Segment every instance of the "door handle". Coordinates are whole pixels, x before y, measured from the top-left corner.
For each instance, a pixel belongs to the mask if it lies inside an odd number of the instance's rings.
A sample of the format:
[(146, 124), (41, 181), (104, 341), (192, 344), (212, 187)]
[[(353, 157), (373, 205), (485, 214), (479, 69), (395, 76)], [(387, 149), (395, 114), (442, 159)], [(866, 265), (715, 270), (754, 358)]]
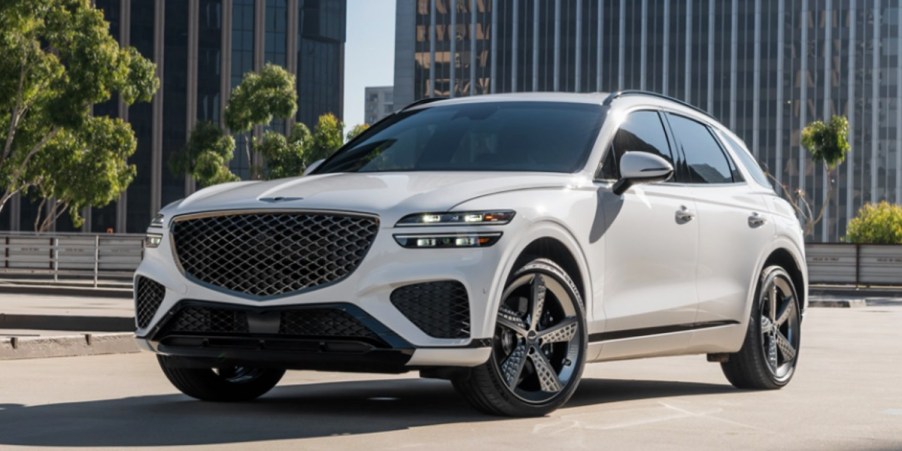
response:
[(753, 212), (748, 218), (748, 223), (749, 227), (753, 228), (757, 228), (763, 225), (767, 222), (767, 219), (759, 214), (758, 212)]
[(685, 206), (681, 206), (681, 208), (675, 212), (675, 219), (678, 224), (684, 224), (692, 220), (695, 215)]

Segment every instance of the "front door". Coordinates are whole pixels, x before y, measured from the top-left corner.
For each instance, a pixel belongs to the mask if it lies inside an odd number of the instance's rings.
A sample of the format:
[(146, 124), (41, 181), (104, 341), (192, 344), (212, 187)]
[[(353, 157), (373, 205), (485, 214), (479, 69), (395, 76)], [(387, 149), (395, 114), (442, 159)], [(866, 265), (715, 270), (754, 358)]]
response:
[[(606, 320), (602, 340), (612, 340), (645, 336), (677, 331), (695, 321), (697, 306), (696, 274), (699, 231), (695, 203), (691, 198), (692, 187), (669, 182), (634, 185), (620, 197), (606, 190), (600, 203), (604, 208), (606, 228), (603, 236), (605, 277), (602, 302)], [(668, 160), (676, 167), (677, 155), (664, 130), (661, 116), (656, 111), (636, 111), (629, 114), (616, 134), (599, 175), (601, 180), (615, 180), (620, 177), (615, 163), (625, 151), (641, 151), (654, 153)]]

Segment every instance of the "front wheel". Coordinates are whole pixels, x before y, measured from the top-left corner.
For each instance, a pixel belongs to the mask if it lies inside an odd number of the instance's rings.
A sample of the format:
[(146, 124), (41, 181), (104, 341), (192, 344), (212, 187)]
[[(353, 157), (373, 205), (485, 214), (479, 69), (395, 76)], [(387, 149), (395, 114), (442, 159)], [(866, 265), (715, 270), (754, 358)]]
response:
[(737, 388), (750, 389), (777, 389), (787, 385), (794, 373), (799, 356), (801, 313), (796, 289), (789, 274), (780, 266), (769, 266), (762, 272), (752, 307), (746, 338), (740, 351), (730, 355), (728, 360), (722, 363), (722, 369), (728, 380)]
[(274, 387), (283, 376), (285, 371), (281, 369), (273, 369), (236, 366), (226, 366), (214, 368), (186, 368), (174, 365), (167, 356), (158, 356), (158, 361), (164, 373), (171, 383), (184, 394), (204, 401), (225, 402), (233, 402), (248, 401), (258, 398)]
[(505, 288), (498, 312), (490, 359), (464, 376), (453, 379), (454, 387), (476, 408), (490, 414), (514, 416), (539, 416), (547, 414), (566, 403), (577, 387), (585, 362), (587, 339), (583, 306), (579, 292), (567, 273), (554, 262), (546, 259), (536, 259), (514, 271)]

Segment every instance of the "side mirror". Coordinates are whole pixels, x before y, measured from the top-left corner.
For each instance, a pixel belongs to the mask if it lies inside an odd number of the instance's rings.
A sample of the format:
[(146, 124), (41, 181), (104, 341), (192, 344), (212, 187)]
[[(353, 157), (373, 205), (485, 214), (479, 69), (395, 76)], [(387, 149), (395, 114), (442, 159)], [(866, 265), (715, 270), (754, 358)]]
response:
[(325, 160), (326, 159), (322, 159), (315, 161), (312, 163), (304, 170), (303, 175), (304, 176), (308, 175), (310, 173), (320, 166)]
[(657, 155), (645, 152), (631, 151), (627, 151), (621, 156), (619, 165), (621, 177), (613, 186), (613, 193), (619, 195), (623, 194), (630, 186), (639, 183), (649, 183), (668, 180), (672, 175), (674, 170), (672, 165), (665, 159)]

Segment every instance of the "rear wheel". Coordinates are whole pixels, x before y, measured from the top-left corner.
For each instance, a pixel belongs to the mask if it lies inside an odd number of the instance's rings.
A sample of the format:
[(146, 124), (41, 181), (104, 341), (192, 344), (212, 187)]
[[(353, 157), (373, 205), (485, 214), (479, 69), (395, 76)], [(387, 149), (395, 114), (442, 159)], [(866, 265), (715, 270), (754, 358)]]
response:
[(276, 385), (284, 374), (285, 370), (236, 366), (228, 366), (213, 368), (187, 368), (174, 365), (167, 356), (158, 356), (158, 361), (164, 373), (171, 383), (184, 394), (204, 401), (225, 402), (236, 402), (253, 400), (266, 393)]
[(564, 404), (576, 389), (584, 366), (587, 341), (584, 314), (581, 298), (571, 278), (555, 263), (546, 259), (536, 259), (516, 270), (509, 279), (498, 311), (491, 357), (486, 363), (471, 370), (467, 375), (453, 378), (454, 387), (476, 408), (490, 414), (516, 416), (538, 416), (547, 414)]
[(728, 380), (737, 388), (750, 389), (777, 389), (786, 385), (793, 376), (798, 359), (800, 340), (800, 328), (801, 316), (796, 289), (789, 274), (780, 266), (769, 266), (763, 271), (756, 291), (755, 303), (753, 302), (747, 335), (743, 345), (739, 352), (730, 355), (728, 361), (722, 363), (722, 369)]

